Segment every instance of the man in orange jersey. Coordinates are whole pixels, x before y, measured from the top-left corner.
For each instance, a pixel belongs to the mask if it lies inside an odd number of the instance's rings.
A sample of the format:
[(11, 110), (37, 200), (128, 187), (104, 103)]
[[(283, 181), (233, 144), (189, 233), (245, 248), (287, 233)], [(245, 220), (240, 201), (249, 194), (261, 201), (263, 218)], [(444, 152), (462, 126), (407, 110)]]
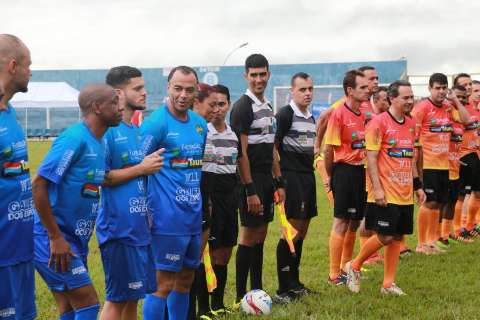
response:
[(366, 211), (367, 228), (376, 231), (376, 235), (370, 237), (362, 248), (358, 256), (346, 265), (347, 276), (347, 286), (351, 292), (360, 292), (360, 269), (365, 260), (383, 246), (385, 250), (384, 279), (381, 294), (404, 295), (403, 291), (395, 284), (395, 276), (400, 254), (400, 243), (404, 234), (411, 234), (413, 230), (413, 195), (414, 189), (420, 205), (425, 199), (425, 194), (422, 189), (422, 184), (418, 176), (414, 160), (415, 126), (415, 121), (405, 115), (406, 110), (413, 104), (413, 94), (410, 83), (403, 81), (396, 81), (390, 85), (388, 94), (391, 101), (391, 105), (388, 111), (373, 118), (366, 130), (366, 141), (368, 169), (374, 187), (368, 191), (368, 203)]
[(477, 236), (480, 231), (480, 227), (475, 225), (475, 220), (476, 214), (480, 207), (480, 162), (478, 154), (480, 142), (479, 132), (480, 124), (480, 112), (478, 108), (480, 100), (480, 82), (475, 80), (472, 83), (472, 89), (469, 103), (466, 107), (470, 117), (467, 123), (464, 127), (464, 140), (460, 149), (461, 162), (465, 164), (461, 169), (461, 177), (466, 193), (471, 193), (468, 203), (466, 228), (470, 236)]
[[(342, 257), (342, 253), (345, 249), (344, 242), (347, 232), (355, 234), (363, 217), (366, 194), (365, 189), (365, 172), (364, 168), (365, 152), (364, 140), (365, 122), (365, 117), (360, 111), (360, 105), (369, 98), (368, 81), (363, 73), (357, 70), (351, 70), (344, 76), (343, 85), (346, 96), (346, 100), (344, 104), (333, 111), (328, 122), (325, 138), (325, 169), (330, 181), (330, 186), (333, 192), (334, 202), (334, 218), (329, 242), (330, 252), (330, 265), (329, 282), (335, 285), (345, 284), (346, 278), (341, 272), (340, 265)], [(353, 250), (355, 235), (349, 246), (348, 250)]]
[[(459, 194), (461, 181), (460, 176), (460, 152), (462, 144), (464, 129), (463, 125), (452, 119), (452, 130), (450, 138), (449, 151), (449, 171), (448, 194), (447, 204), (441, 208), (441, 225), (439, 229), (440, 236), (437, 242), (437, 246), (444, 249), (448, 248), (450, 244), (456, 242), (459, 238), (452, 234), (451, 235), (452, 225), (455, 219), (455, 229), (460, 231), (461, 225), (461, 214), (462, 206), (457, 206)], [(467, 103), (467, 98), (466, 89), (459, 85), (455, 85), (452, 89), (460, 102), (464, 107)]]
[(430, 97), (421, 101), (415, 105), (412, 111), (412, 116), (416, 120), (418, 139), (423, 151), (423, 176), (424, 188), (427, 198), (425, 203), (420, 207), (418, 215), (418, 241), (417, 252), (427, 254), (444, 252), (435, 245), (439, 218), (440, 207), (445, 204), (448, 197), (449, 142), (452, 128), (451, 123), (451, 109), (457, 109), (460, 123), (465, 123), (469, 120), (468, 112), (452, 91), (451, 98), (452, 105), (446, 102), (448, 87), (448, 79), (443, 73), (433, 73), (429, 80)]
[(466, 89), (466, 93), (467, 99), (469, 98), (472, 92), (472, 80), (470, 75), (466, 73), (458, 73), (454, 78), (453, 82), (453, 86), (457, 86), (458, 85), (463, 87)]

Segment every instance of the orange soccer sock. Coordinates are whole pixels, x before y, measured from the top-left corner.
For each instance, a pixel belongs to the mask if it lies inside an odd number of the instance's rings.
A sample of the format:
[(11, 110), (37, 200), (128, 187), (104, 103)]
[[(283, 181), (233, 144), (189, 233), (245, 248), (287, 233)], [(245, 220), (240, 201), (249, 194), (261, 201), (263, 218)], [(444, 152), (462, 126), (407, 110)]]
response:
[(437, 240), (438, 240), (437, 234), (437, 230), (439, 226), (439, 224), (440, 210), (436, 209), (430, 209), (430, 212), (428, 225), (427, 232), (427, 242), (429, 243), (433, 243)]
[(470, 194), (466, 194), (463, 202), (462, 211), (462, 219), (461, 217), (462, 224), (462, 228), (466, 228), (467, 226), (467, 216), (469, 200), (471, 196)]
[(364, 244), (367, 242), (370, 237), (371, 236), (362, 236), (358, 237), (360, 238), (360, 249), (363, 248)]
[(345, 235), (343, 245), (341, 263), (341, 269), (343, 270), (347, 262), (351, 261), (353, 257), (353, 253), (357, 234), (356, 231), (352, 231), (348, 230)]
[(441, 238), (444, 239), (448, 239), (451, 232), (452, 224), (453, 220), (443, 219), (442, 222), (442, 227)]
[(338, 234), (332, 230), (330, 236), (329, 243), (330, 265), (330, 271), (329, 273), (330, 279), (335, 279), (340, 273), (340, 266), (342, 255), (342, 251), (344, 240), (344, 236)]
[(395, 281), (395, 277), (400, 255), (400, 241), (394, 241), (388, 245), (384, 249), (384, 274), (383, 287), (386, 288), (390, 287)]
[(436, 231), (435, 238), (433, 239), (437, 240), (441, 238), (442, 236), (442, 229), (443, 221), (446, 219), (442, 219), (442, 221), (438, 222), (436, 229)]
[(456, 204), (455, 205), (454, 214), (453, 225), (455, 233), (459, 232), (461, 230), (462, 226), (461, 222), (462, 214), (463, 201), (457, 200)]
[(421, 206), (418, 211), (417, 216), (418, 238), (418, 246), (423, 245), (427, 243), (427, 232), (429, 224), (429, 220), (432, 213), (432, 210), (424, 206)]
[(380, 241), (377, 235), (374, 235), (369, 238), (361, 248), (360, 252), (354, 260), (352, 264), (352, 268), (358, 271), (362, 268), (361, 267), (365, 260), (366, 260), (373, 254), (383, 247), (383, 243), (381, 242)]
[(406, 242), (406, 236), (405, 234), (402, 238), (402, 240), (400, 242), (400, 252), (404, 251), (408, 249)]
[(467, 221), (466, 226), (467, 230), (472, 230), (474, 226), (475, 222), (475, 219), (477, 212), (480, 208), (480, 199), (475, 196), (472, 194), (470, 197), (468, 205), (467, 216)]

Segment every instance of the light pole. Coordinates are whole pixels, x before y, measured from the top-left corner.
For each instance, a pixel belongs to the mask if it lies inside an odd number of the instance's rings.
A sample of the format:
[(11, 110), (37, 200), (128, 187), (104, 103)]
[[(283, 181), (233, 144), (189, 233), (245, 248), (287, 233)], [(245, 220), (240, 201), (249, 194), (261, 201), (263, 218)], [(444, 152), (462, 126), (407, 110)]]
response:
[(228, 59), (235, 51), (248, 45), (248, 42), (246, 42), (242, 44), (232, 50), (232, 51), (228, 53), (223, 63), (223, 67), (225, 65)]

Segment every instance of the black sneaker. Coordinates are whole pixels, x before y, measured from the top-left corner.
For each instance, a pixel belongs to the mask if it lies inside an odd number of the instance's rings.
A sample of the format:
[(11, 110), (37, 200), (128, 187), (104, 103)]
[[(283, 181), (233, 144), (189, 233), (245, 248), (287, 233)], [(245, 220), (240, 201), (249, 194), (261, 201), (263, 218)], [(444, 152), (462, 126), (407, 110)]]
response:
[(313, 294), (317, 294), (318, 293), (311, 289), (306, 287), (302, 284), (301, 284), (296, 287), (290, 290), (292, 292), (297, 296), (299, 297)]
[(293, 295), (293, 294), (289, 292), (290, 291), (279, 293), (278, 290), (274, 297), (273, 295), (272, 302), (274, 303), (283, 305), (291, 303), (294, 300)]

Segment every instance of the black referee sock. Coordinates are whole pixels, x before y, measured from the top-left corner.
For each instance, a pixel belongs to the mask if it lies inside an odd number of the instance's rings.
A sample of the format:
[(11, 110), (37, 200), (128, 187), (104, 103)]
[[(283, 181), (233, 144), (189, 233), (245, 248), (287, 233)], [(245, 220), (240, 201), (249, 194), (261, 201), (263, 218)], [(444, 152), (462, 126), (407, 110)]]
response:
[(292, 265), (294, 264), (291, 255), (287, 241), (284, 239), (279, 239), (277, 246), (276, 252), (277, 262), (277, 271), (279, 287), (279, 293), (287, 292), (290, 288), (290, 277)]
[(213, 269), (217, 280), (217, 287), (213, 291), (211, 295), (211, 305), (213, 310), (216, 310), (224, 308), (224, 295), (227, 278), (227, 266), (221, 265), (213, 265)]
[(259, 243), (261, 244), (256, 244), (253, 248), (251, 255), (250, 272), (250, 279), (251, 289), (263, 289), (262, 281), (263, 261), (263, 255), (264, 243)]
[(237, 301), (240, 301), (246, 293), (246, 287), (248, 275), (249, 270), (251, 261), (250, 259), (252, 250), (254, 248), (239, 244), (236, 254), (236, 289)]
[(207, 313), (210, 309), (209, 300), (209, 295), (207, 287), (205, 268), (204, 264), (202, 263), (196, 271), (196, 278), (197, 286), (196, 286), (198, 301), (198, 315), (203, 315)]
[(302, 285), (301, 284), (299, 277), (299, 269), (301, 261), (302, 252), (303, 246), (303, 239), (299, 239), (294, 243), (295, 249), (296, 257), (292, 259), (293, 264), (292, 265), (292, 269), (291, 276), (292, 274), (292, 279), (296, 286)]

